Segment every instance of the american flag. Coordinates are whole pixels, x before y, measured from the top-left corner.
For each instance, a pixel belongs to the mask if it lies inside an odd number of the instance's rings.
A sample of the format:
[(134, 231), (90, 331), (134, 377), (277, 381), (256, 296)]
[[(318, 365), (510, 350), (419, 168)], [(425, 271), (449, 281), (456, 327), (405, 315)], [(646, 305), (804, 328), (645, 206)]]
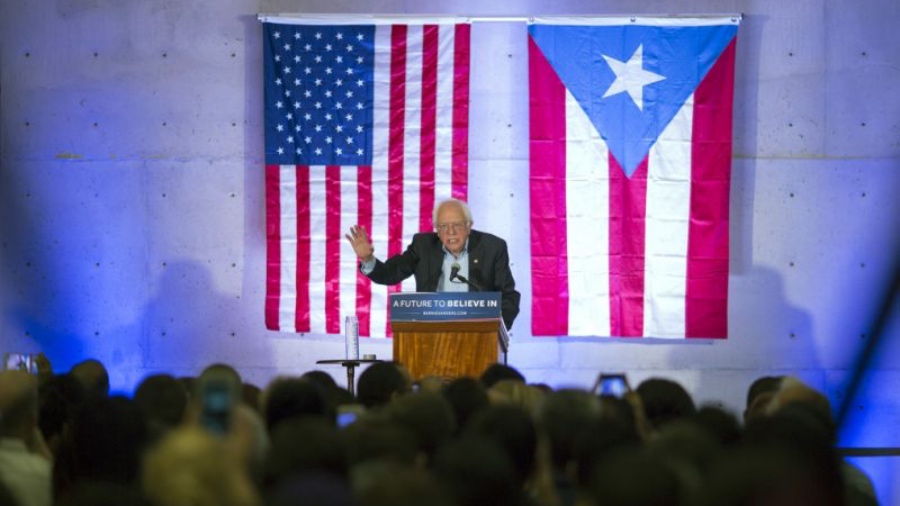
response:
[(723, 338), (727, 337), (728, 236), (734, 58), (738, 18), (604, 19), (536, 22), (529, 27), (531, 245), (532, 253), (533, 335), (554, 335), (684, 338), (689, 337)]
[[(450, 197), (466, 199), (468, 187), (468, 128), (470, 25), (443, 20), (396, 23), (351, 22), (327, 25), (280, 19), (264, 21), (267, 276), (265, 312), (266, 328), (288, 332), (340, 333), (344, 315), (358, 315), (360, 336), (387, 336), (387, 295), (399, 288), (374, 285), (358, 272), (356, 255), (342, 236), (356, 223), (367, 228), (380, 259), (400, 253), (414, 233), (432, 229), (431, 214), (435, 201)], [(413, 280), (398, 289), (414, 291)]]

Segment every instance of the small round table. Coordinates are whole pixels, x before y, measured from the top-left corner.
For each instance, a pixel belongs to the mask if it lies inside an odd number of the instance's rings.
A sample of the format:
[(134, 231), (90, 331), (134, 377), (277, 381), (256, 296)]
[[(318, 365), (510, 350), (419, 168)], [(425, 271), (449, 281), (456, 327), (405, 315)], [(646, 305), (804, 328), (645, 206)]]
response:
[(315, 362), (318, 364), (339, 364), (347, 369), (348, 387), (349, 392), (353, 395), (355, 395), (354, 381), (355, 368), (362, 364), (380, 362), (383, 360), (377, 359), (329, 359), (327, 360), (319, 360)]

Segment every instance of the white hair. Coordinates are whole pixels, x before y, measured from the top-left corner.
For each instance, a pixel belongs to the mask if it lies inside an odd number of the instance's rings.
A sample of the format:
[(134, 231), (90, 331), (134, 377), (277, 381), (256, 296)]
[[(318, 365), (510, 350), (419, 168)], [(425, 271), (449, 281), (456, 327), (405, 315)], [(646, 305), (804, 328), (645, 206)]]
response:
[(446, 205), (457, 205), (462, 211), (466, 221), (466, 224), (470, 226), (473, 222), (472, 214), (466, 202), (453, 198), (449, 198), (441, 201), (434, 207), (432, 220), (434, 228), (437, 228), (438, 216), (440, 209)]

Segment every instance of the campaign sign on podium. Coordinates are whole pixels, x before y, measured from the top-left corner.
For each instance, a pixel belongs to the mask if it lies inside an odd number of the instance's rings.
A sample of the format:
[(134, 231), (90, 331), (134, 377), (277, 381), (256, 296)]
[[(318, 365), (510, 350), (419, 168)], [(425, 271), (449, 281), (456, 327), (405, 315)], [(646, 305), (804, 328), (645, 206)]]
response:
[(501, 317), (501, 294), (497, 292), (433, 292), (429, 293), (396, 293), (391, 295), (390, 314), (391, 322), (432, 321), (464, 320), (483, 319), (496, 319)]
[(414, 380), (427, 376), (437, 376), (447, 379), (465, 376), (478, 378), (487, 366), (498, 361), (499, 354), (505, 355), (508, 343), (508, 337), (501, 315), (501, 294), (497, 292), (441, 292), (437, 293), (392, 293), (390, 300), (390, 313), (393, 336), (394, 359), (408, 368)]

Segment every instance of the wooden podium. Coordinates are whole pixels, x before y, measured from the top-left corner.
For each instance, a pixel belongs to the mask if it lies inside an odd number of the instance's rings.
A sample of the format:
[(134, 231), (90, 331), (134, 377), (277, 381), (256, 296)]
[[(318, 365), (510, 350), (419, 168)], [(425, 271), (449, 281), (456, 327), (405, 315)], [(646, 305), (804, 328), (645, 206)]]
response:
[(491, 364), (501, 361), (505, 364), (508, 345), (508, 334), (500, 314), (500, 294), (496, 292), (444, 292), (440, 293), (400, 293), (391, 295), (391, 325), (393, 333), (393, 358), (408, 369), (414, 381), (427, 376), (437, 376), (447, 380), (467, 376), (477, 378)]

